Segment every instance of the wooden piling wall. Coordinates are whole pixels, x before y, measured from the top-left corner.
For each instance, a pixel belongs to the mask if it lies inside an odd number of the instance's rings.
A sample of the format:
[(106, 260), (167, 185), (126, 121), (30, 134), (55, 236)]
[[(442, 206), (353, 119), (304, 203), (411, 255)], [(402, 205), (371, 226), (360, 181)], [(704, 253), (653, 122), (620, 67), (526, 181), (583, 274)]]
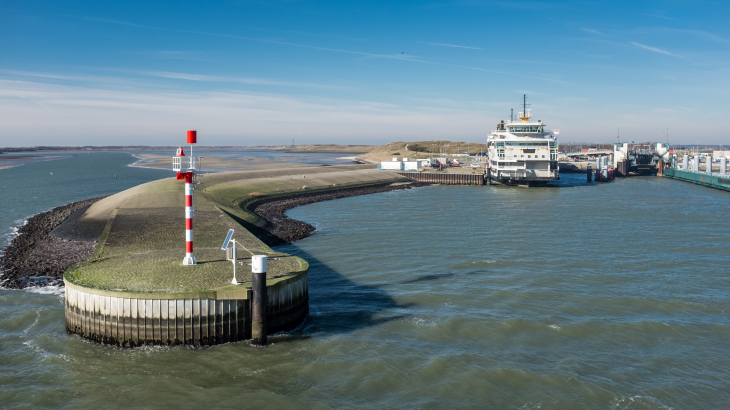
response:
[[(245, 298), (237, 299), (189, 298), (156, 298), (152, 294), (145, 298), (131, 297), (139, 294), (131, 294), (126, 298), (123, 292), (103, 292), (66, 283), (65, 292), (65, 311), (67, 332), (76, 334), (99, 343), (124, 347), (135, 347), (145, 345), (183, 345), (204, 346), (251, 339), (251, 290)], [(308, 314), (308, 275), (304, 274), (291, 281), (280, 282), (267, 286), (269, 308), (267, 334), (290, 330), (299, 325)]]
[(448, 185), (485, 185), (485, 178), (483, 174), (461, 174), (439, 173), (398, 172), (398, 174), (416, 181), (430, 183)]

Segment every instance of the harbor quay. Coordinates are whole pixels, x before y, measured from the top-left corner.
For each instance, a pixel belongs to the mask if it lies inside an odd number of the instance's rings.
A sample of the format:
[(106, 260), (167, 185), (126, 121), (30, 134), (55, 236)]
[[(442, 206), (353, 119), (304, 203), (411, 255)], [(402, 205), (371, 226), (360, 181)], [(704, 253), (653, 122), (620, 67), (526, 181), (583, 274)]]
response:
[[(411, 184), (407, 178), (392, 173), (380, 173), (364, 166), (294, 167), (276, 171), (249, 171), (207, 174), (203, 183), (195, 186), (194, 247), (185, 248), (186, 230), (193, 224), (184, 222), (183, 206), (186, 202), (181, 184), (174, 177), (153, 181), (102, 199), (92, 205), (66, 229), (100, 229), (101, 235), (91, 258), (67, 270), (64, 275), (66, 331), (99, 343), (123, 347), (136, 347), (144, 345), (183, 345), (202, 346), (252, 339), (256, 310), (251, 268), (254, 255), (264, 256), (269, 260), (265, 278), (265, 335), (293, 329), (300, 325), (309, 312), (308, 279), (309, 265), (304, 259), (272, 250), (268, 244), (287, 243), (286, 236), (277, 237), (275, 226), (252, 210), (258, 204), (316, 196), (318, 200), (376, 190), (394, 189)], [(234, 230), (237, 255), (235, 285), (232, 262), (220, 246), (229, 230)], [(183, 265), (184, 256), (194, 250), (196, 265)]]
[(711, 165), (706, 167), (705, 173), (697, 170), (682, 168), (678, 168), (675, 161), (675, 165), (664, 170), (663, 171), (663, 176), (681, 181), (692, 183), (726, 191), (730, 191), (730, 175), (727, 174), (724, 164), (722, 164), (718, 172), (714, 172)]
[[(99, 200), (90, 206), (64, 230), (97, 230), (100, 234), (96, 247), (89, 259), (67, 270), (64, 275), (66, 331), (99, 343), (124, 347), (148, 345), (211, 345), (244, 340), (265, 341), (265, 335), (294, 329), (304, 321), (309, 311), (308, 277), (309, 265), (303, 258), (274, 251), (270, 246), (287, 243), (308, 236), (315, 229), (301, 222), (288, 220), (282, 213), (286, 209), (306, 203), (421, 184), (466, 185), (492, 185), (490, 167), (453, 167), (412, 171), (376, 170), (370, 165), (344, 165), (206, 174), (204, 179), (189, 177), (168, 178), (147, 183)], [(728, 190), (725, 164), (720, 164), (720, 173), (699, 172), (700, 161), (696, 158), (679, 163), (675, 155), (665, 166), (663, 152), (653, 152), (643, 159), (625, 157), (620, 162), (618, 176), (628, 176), (628, 170), (636, 168), (639, 174), (653, 174)], [(268, 262), (263, 289), (260, 293), (251, 272), (252, 261), (262, 255)], [(597, 182), (603, 172), (615, 172), (604, 155), (593, 162)], [(220, 245), (227, 232), (235, 232), (234, 247), (238, 256), (233, 258)], [(590, 183), (592, 170), (591, 165), (579, 170), (587, 173)], [(621, 146), (617, 144), (613, 160), (620, 159)]]
[[(642, 176), (660, 176), (723, 190), (730, 190), (730, 176), (728, 172), (726, 151), (690, 155), (682, 155), (676, 150), (670, 150), (668, 144), (659, 142), (655, 143), (632, 144), (619, 142), (613, 144), (613, 149), (597, 149), (575, 152), (561, 153), (557, 166), (559, 173), (574, 174), (578, 173), (587, 175), (586, 181), (608, 182), (617, 177)], [(447, 185), (489, 185), (493, 183), (510, 185), (529, 186), (534, 185), (520, 182), (519, 178), (497, 178), (501, 173), (500, 169), (492, 166), (493, 162), (474, 155), (461, 154), (452, 157), (445, 155), (435, 158), (395, 158), (381, 162), (377, 170), (396, 173), (415, 181)], [(526, 150), (520, 147), (505, 150), (505, 154), (497, 153), (497, 155), (518, 158), (523, 157)], [(535, 186), (539, 177), (535, 175)], [(505, 127), (500, 123), (499, 129)]]

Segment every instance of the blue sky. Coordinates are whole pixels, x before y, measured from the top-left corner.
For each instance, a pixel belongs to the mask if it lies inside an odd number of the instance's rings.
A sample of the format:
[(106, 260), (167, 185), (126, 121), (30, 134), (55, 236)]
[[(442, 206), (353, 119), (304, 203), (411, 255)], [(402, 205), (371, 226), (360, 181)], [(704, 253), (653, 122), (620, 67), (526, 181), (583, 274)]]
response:
[(0, 2), (0, 146), (41, 145), (173, 145), (182, 140), (186, 129), (198, 129), (200, 145), (245, 145), (305, 143), (377, 144), (397, 140), (441, 139), (483, 141), (498, 120), (508, 118), (510, 108), (517, 108), (524, 92), (531, 101), (534, 117), (561, 131), (560, 141), (615, 141), (619, 127), (622, 140), (665, 141), (668, 127), (670, 143), (730, 144), (726, 130), (713, 124), (728, 117), (730, 42), (730, 3), (691, 1), (569, 1), (563, 2), (477, 1), (323, 2), (305, 1), (155, 2), (43, 1), (24, 0)]

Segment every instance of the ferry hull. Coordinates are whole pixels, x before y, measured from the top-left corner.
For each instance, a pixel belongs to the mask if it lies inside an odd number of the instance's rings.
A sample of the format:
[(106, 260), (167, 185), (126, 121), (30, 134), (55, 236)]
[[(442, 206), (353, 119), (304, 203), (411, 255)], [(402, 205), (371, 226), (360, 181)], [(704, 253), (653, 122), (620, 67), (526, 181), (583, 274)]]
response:
[(509, 186), (532, 187), (539, 187), (546, 186), (549, 182), (560, 180), (559, 176), (555, 177), (492, 177), (492, 182), (501, 184)]

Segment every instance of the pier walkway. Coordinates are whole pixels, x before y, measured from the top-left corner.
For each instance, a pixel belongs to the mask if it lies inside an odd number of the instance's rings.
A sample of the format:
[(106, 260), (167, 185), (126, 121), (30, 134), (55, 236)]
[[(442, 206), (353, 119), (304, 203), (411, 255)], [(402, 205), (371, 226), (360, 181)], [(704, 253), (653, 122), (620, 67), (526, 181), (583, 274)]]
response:
[(730, 175), (717, 173), (705, 173), (680, 170), (673, 168), (663, 169), (663, 176), (674, 179), (706, 186), (713, 188), (730, 191)]

